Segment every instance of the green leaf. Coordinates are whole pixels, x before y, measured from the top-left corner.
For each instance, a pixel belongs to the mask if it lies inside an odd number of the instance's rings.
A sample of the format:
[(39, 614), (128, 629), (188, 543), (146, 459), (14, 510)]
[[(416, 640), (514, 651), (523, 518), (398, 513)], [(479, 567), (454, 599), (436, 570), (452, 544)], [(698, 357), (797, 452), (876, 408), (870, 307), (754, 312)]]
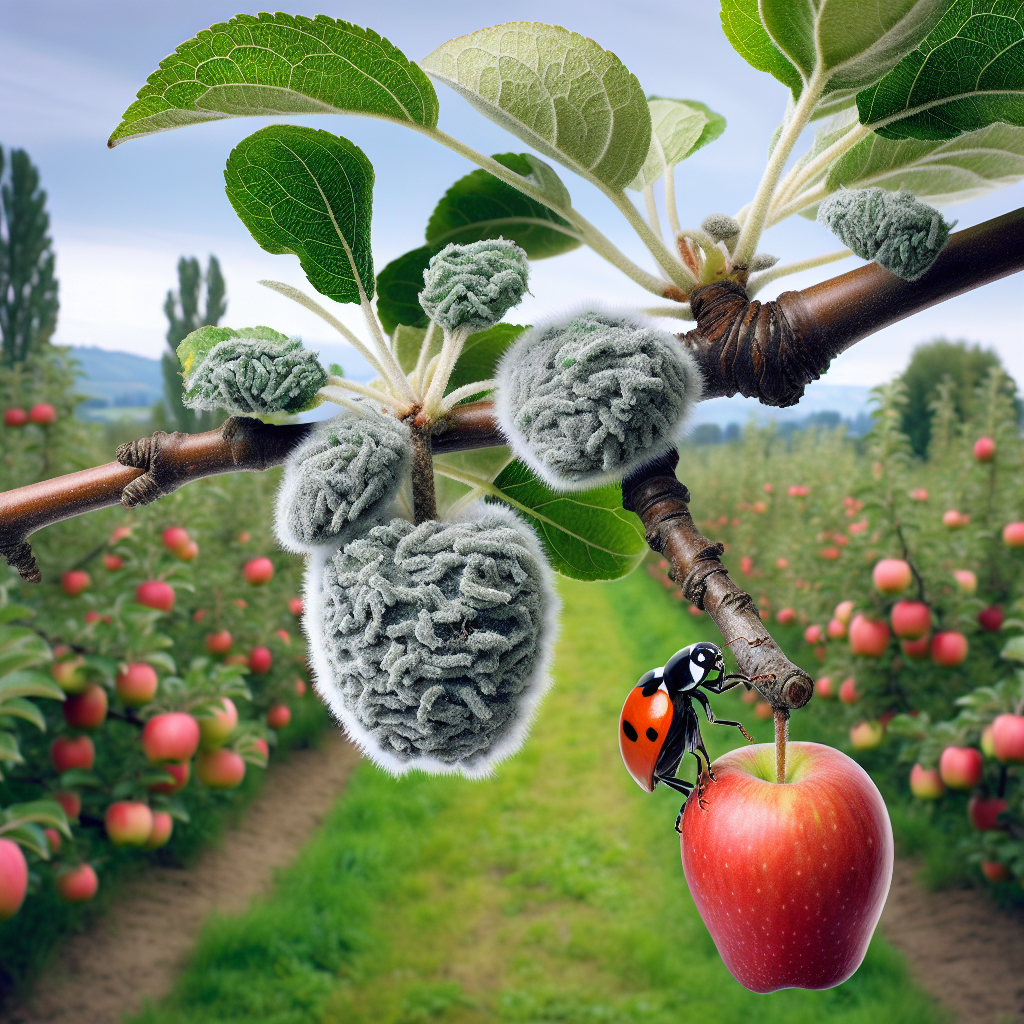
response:
[(848, 151), (828, 170), (827, 185), (831, 192), (842, 186), (853, 188), (876, 186), (894, 190), (905, 187), (919, 198), (935, 205), (948, 205), (969, 200), (1024, 179), (1024, 128), (1001, 124), (994, 124), (943, 142), (908, 139), (895, 141), (873, 134)]
[(453, 39), (441, 45), (419, 63), (429, 74), (455, 89), (482, 113), (532, 147), (583, 176), (616, 192), (632, 182), (647, 156), (650, 143), (650, 116), (640, 83), (617, 58), (594, 41), (560, 27), (536, 22), (512, 22)]
[(286, 343), (290, 341), (289, 337), (265, 326), (259, 326), (237, 330), (227, 327), (204, 326), (192, 332), (183, 339), (176, 348), (175, 353), (184, 372), (184, 377), (188, 377), (193, 370), (218, 343), (234, 338), (252, 338), (279, 343)]
[(446, 517), (454, 503), (465, 496), (473, 485), (446, 475), (445, 470), (449, 470), (488, 482), (492, 482), (511, 459), (510, 449), (506, 446), (477, 449), (434, 456), (435, 476), (435, 486), (439, 517)]
[(1024, 662), (1024, 636), (1017, 636), (1008, 641), (1002, 651), (1000, 656), (1004, 659), (1013, 661)]
[(469, 336), (456, 363), (449, 381), (447, 392), (452, 392), (463, 386), (494, 377), (497, 365), (504, 353), (521, 333), (526, 330), (526, 326), (503, 323), (498, 323), (492, 327)]
[[(445, 194), (433, 211), (426, 229), (426, 240), (434, 253), (448, 243), (465, 244), (481, 240), (500, 237), (516, 242), (532, 260), (556, 256), (578, 247), (582, 242), (570, 224), (546, 206), (530, 198), (483, 169), (478, 169), (457, 181)], [(542, 162), (525, 154), (494, 154), (493, 159), (538, 187), (534, 166)], [(551, 175), (558, 179), (553, 169), (548, 168)]]
[(10, 604), (0, 607), (0, 625), (20, 619), (28, 619), (36, 615), (35, 610), (27, 606), (16, 604)]
[(21, 755), (17, 738), (12, 732), (0, 731), (0, 761), (10, 763), (23, 763), (24, 759)]
[[(425, 328), (408, 327), (400, 324), (393, 332), (392, 345), (392, 350), (403, 372), (409, 374), (415, 367), (427, 332)], [(439, 332), (435, 332), (435, 338), (436, 344), (432, 345), (436, 352), (440, 351), (441, 343), (443, 339)]]
[(44, 832), (40, 827), (34, 824), (29, 823), (23, 825), (13, 826), (5, 830), (0, 827), (0, 832), (5, 838), (13, 840), (21, 846), (29, 850), (44, 860), (49, 860), (50, 856), (49, 844)]
[(66, 694), (50, 676), (36, 670), (28, 670), (15, 671), (0, 679), (0, 713), (8, 713), (2, 703), (12, 698), (36, 697), (61, 701), (66, 700)]
[(45, 719), (39, 707), (25, 698), (15, 697), (4, 701), (0, 707), (0, 714), (10, 717), (25, 720), (36, 726), (42, 732), (46, 732), (46, 724)]
[(374, 294), (374, 280), (370, 233), (374, 172), (371, 164), (359, 148), (347, 140), (324, 131), (293, 125), (270, 125), (244, 139), (230, 154), (225, 172), (226, 190), (230, 202), (257, 242), (269, 253), (297, 255), (309, 281), (319, 292), (339, 302), (360, 302), (357, 276), (369, 298)]
[(430, 321), (418, 302), (418, 295), (423, 289), (423, 271), (427, 269), (434, 250), (429, 246), (424, 246), (405, 253), (385, 266), (377, 277), (377, 314), (386, 332), (392, 334), (399, 324), (417, 328), (426, 328)]
[(159, 669), (168, 674), (172, 674), (177, 671), (174, 659), (166, 653), (161, 651), (150, 651), (145, 654), (144, 660), (155, 668)]
[(53, 828), (60, 831), (70, 839), (71, 834), (66, 815), (61, 805), (53, 800), (38, 800), (8, 806), (2, 813), (2, 824), (0, 824), (0, 834), (5, 834), (10, 830), (29, 824), (33, 824), (46, 828)]
[(621, 486), (617, 483), (586, 491), (566, 493), (555, 492), (539, 481), (524, 464), (516, 460), (509, 464), (493, 482), (500, 493), (496, 497), (527, 516), (538, 532), (552, 567), (560, 574), (584, 581), (609, 580), (625, 576), (639, 564), (647, 550), (644, 528), (638, 517), (622, 508)]
[(726, 124), (725, 119), (700, 102), (653, 97), (649, 101), (653, 129), (649, 153), (641, 170), (629, 187), (638, 191), (655, 182), (671, 168), (723, 134)]
[(803, 79), (799, 71), (774, 43), (761, 21), (758, 0), (721, 0), (721, 20), (724, 33), (735, 50), (755, 69), (769, 73), (790, 89), (794, 99), (798, 99), (803, 89)]
[(437, 125), (438, 99), (426, 75), (391, 43), (371, 31), (321, 15), (310, 18), (280, 14), (241, 15), (214, 26), (179, 46), (149, 78), (107, 143), (111, 147), (129, 138), (226, 117), (336, 113), (356, 113), (430, 128)]
[(17, 626), (0, 626), (0, 677), (12, 672), (46, 663), (52, 660), (52, 653), (47, 642), (30, 628)]
[(86, 769), (75, 768), (67, 770), (60, 775), (60, 786), (65, 789), (90, 788), (100, 788), (103, 784), (98, 775)]
[(957, 0), (928, 37), (902, 60), (878, 83), (857, 95), (860, 121), (888, 139), (946, 140), (997, 122), (1024, 127), (1024, 7), (1016, 0)]

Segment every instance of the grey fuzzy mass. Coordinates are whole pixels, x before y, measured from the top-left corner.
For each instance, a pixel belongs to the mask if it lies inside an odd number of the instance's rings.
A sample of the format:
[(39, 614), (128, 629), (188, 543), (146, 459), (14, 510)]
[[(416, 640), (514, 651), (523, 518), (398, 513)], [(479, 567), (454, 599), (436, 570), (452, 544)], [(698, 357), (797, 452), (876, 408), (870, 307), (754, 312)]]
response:
[(458, 522), (429, 521), (417, 526), (396, 518), (313, 564), (307, 594), (312, 617), (305, 625), (313, 643), (318, 689), (360, 745), (381, 765), (399, 773), (413, 767), (482, 775), (492, 762), (516, 750), (525, 735), (534, 706), (546, 686), (546, 666), (552, 638), (556, 600), (550, 585), (550, 570), (529, 527), (508, 510), (487, 507), (473, 520)]
[(633, 469), (674, 445), (683, 422), (701, 392), (702, 382), (694, 360), (675, 337), (628, 316), (588, 312), (525, 332), (504, 356), (498, 374), (497, 413), (501, 427), (517, 455), (553, 488), (578, 489), (621, 478)]
[(238, 415), (265, 415), (277, 412), (299, 412), (315, 404), (317, 391), (327, 383), (327, 373), (318, 362), (317, 353), (304, 349), (299, 340), (288, 340), (282, 343), (263, 339), (238, 337), (221, 341), (206, 353), (199, 365), (189, 373), (182, 397), (183, 404), (188, 408), (205, 410), (222, 409)]
[(430, 260), (429, 268), (424, 272), (424, 288), (419, 297), (420, 304), (429, 317), (450, 332), (461, 328), (480, 330), (497, 323), (507, 311), (518, 304), (527, 290), (529, 267), (526, 252), (513, 242), (501, 239), (486, 239), (465, 245), (449, 244)]
[(309, 438), (292, 453), (287, 462), (277, 499), (276, 530), (281, 546), (297, 553), (307, 552), (316, 545), (348, 542), (387, 516), (397, 492), (408, 475), (413, 457), (408, 426), (393, 417), (375, 413), (363, 416), (348, 412), (317, 425)]
[(946, 223), (938, 211), (917, 199), (912, 193), (906, 191), (894, 192), (880, 188), (842, 190), (834, 193), (820, 203), (817, 220), (840, 238), (855, 254), (866, 260), (872, 260), (902, 279), (912, 281), (922, 276), (932, 265), (947, 242), (952, 225)]

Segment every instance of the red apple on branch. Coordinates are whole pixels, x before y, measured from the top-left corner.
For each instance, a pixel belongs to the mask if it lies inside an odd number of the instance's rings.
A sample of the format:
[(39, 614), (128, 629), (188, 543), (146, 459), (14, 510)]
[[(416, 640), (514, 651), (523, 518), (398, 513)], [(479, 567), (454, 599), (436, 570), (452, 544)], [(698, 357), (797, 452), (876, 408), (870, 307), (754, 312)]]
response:
[(4, 422), (6, 426), (13, 427), (22, 427), (28, 423), (28, 414), (24, 409), (18, 408), (10, 408), (4, 412)]
[(860, 694), (856, 688), (856, 681), (854, 677), (849, 677), (842, 682), (839, 688), (838, 694), (840, 702), (847, 705), (854, 705), (860, 698)]
[(78, 867), (60, 874), (56, 880), (56, 887), (59, 897), (66, 902), (73, 903), (87, 902), (94, 897), (98, 888), (98, 879), (94, 870), (90, 864), (83, 864)]
[(289, 600), (288, 604), (289, 610), (294, 616), (301, 616), (303, 612), (303, 602), (301, 598), (296, 597)]
[(88, 684), (88, 680), (82, 670), (85, 664), (83, 655), (76, 655), (56, 660), (51, 667), (51, 673), (54, 679), (65, 692), (71, 694), (80, 693), (84, 691)]
[(946, 631), (935, 634), (932, 638), (930, 648), (931, 658), (934, 663), (943, 667), (955, 667), (960, 665), (966, 660), (968, 653), (968, 640), (962, 633), (955, 631)]
[(9, 919), (17, 913), (23, 902), (27, 890), (28, 878), (28, 868), (23, 852), (17, 843), (7, 838), (0, 838), (0, 921)]
[(973, 453), (974, 457), (978, 462), (985, 463), (991, 462), (995, 458), (996, 450), (996, 443), (992, 438), (983, 436), (976, 441), (973, 448)]
[(940, 774), (937, 769), (925, 769), (919, 764), (915, 764), (911, 770), (909, 783), (912, 794), (917, 798), (923, 800), (936, 800), (945, 794), (945, 788)]
[(849, 639), (851, 654), (867, 657), (877, 658), (883, 656), (887, 648), (890, 634), (888, 625), (884, 621), (870, 619), (863, 614), (858, 614), (852, 620), (849, 631)]
[(791, 987), (825, 990), (846, 981), (861, 964), (890, 886), (894, 853), (892, 831), (882, 797), (864, 770), (842, 752), (816, 743), (790, 742), (785, 784), (775, 783), (775, 746), (766, 744), (732, 750), (713, 764), (719, 780), (705, 787), (706, 809), (694, 798), (687, 801), (682, 822), (681, 851), (684, 870), (693, 898), (727, 968), (749, 990), (765, 993)]
[(155, 697), (158, 687), (158, 677), (152, 666), (143, 662), (132, 662), (116, 675), (115, 686), (117, 695), (127, 707), (140, 707), (151, 701)]
[(1012, 714), (1003, 714), (996, 717), (992, 724), (992, 741), (993, 751), (997, 759), (1005, 763), (1024, 763), (1024, 715)]
[(1024, 522), (1014, 522), (1006, 525), (1002, 532), (1002, 538), (1005, 545), (1009, 547), (1024, 547)]
[(179, 762), (188, 761), (195, 753), (199, 743), (201, 734), (199, 725), (195, 718), (188, 714), (180, 712), (173, 712), (155, 716), (146, 723), (142, 735), (142, 745), (147, 758), (151, 763), (158, 764), (168, 761)]
[(995, 632), (999, 631), (1003, 623), (1004, 615), (1002, 608), (998, 606), (990, 606), (983, 609), (978, 613), (977, 618), (980, 627), (987, 632)]
[(53, 798), (63, 809), (69, 821), (74, 822), (78, 819), (81, 809), (81, 799), (79, 795), (72, 791), (59, 791), (53, 794)]
[(182, 550), (186, 548), (191, 543), (191, 539), (186, 529), (179, 527), (169, 527), (162, 532), (162, 540), (165, 547), (171, 552), (177, 555)]
[(164, 612), (170, 612), (173, 608), (175, 601), (175, 593), (172, 586), (168, 582), (155, 580), (142, 583), (136, 588), (135, 597), (137, 603), (146, 607)]
[(92, 739), (87, 736), (60, 736), (53, 741), (50, 748), (51, 762), (55, 770), (59, 773), (74, 769), (92, 770), (95, 758), (95, 749)]
[(1000, 829), (998, 818), (1000, 814), (1008, 809), (1008, 802), (1003, 798), (972, 797), (968, 803), (968, 817), (972, 826), (979, 831), (991, 831)]
[(212, 750), (222, 746), (234, 730), (238, 721), (238, 714), (236, 706), (229, 697), (221, 697), (221, 706), (208, 717), (199, 718), (199, 723), (201, 736), (200, 745), (203, 750)]
[(78, 596), (91, 586), (91, 578), (88, 572), (80, 570), (71, 570), (63, 574), (61, 578), (61, 585), (64, 592), (67, 596), (74, 597)]
[(1004, 863), (989, 861), (986, 860), (981, 862), (980, 867), (985, 878), (990, 882), (994, 884), (1007, 881), (1010, 877), (1010, 872), (1008, 867)]
[(980, 783), (983, 772), (983, 760), (981, 752), (974, 748), (950, 746), (944, 749), (940, 757), (939, 770), (943, 782), (949, 789), (969, 791)]
[(288, 706), (281, 704), (277, 704), (270, 707), (267, 716), (267, 722), (269, 727), (276, 730), (285, 728), (290, 723), (291, 717), (291, 711)]
[(931, 627), (931, 616), (929, 607), (922, 602), (912, 601), (899, 601), (893, 606), (890, 617), (893, 633), (899, 638), (903, 639), (916, 640), (926, 635)]
[(40, 403), (31, 407), (28, 414), (28, 418), (31, 423), (42, 426), (52, 425), (57, 422), (58, 416), (56, 411), (53, 405), (48, 403)]
[(63, 704), (63, 712), (66, 723), (73, 729), (92, 730), (99, 728), (106, 719), (108, 708), (108, 696), (103, 686), (94, 683), (87, 686), (82, 693), (68, 696)]
[(913, 578), (912, 571), (909, 564), (904, 559), (881, 559), (874, 567), (872, 575), (874, 586), (881, 594), (892, 595), (900, 593), (909, 586)]
[(930, 650), (930, 639), (927, 635), (917, 640), (901, 640), (900, 645), (902, 651), (905, 656), (913, 660), (923, 660), (927, 658)]
[(259, 557), (246, 563), (243, 569), (243, 573), (247, 582), (253, 586), (260, 586), (269, 583), (274, 574), (274, 565), (268, 557)]
[(108, 836), (114, 846), (144, 846), (151, 833), (153, 826), (153, 813), (146, 803), (131, 801), (119, 801), (109, 805), (106, 811), (104, 821)]
[(245, 760), (236, 752), (225, 747), (214, 750), (200, 752), (196, 761), (196, 773), (200, 780), (210, 789), (225, 790), (237, 788), (244, 779), (246, 769)]
[(259, 646), (253, 649), (248, 660), (248, 666), (253, 673), (259, 675), (263, 675), (269, 672), (272, 666), (273, 659), (270, 650), (264, 646)]
[(168, 762), (160, 765), (160, 770), (172, 776), (173, 780), (153, 783), (148, 786), (149, 792), (171, 795), (181, 790), (187, 783), (190, 776), (191, 766), (189, 761), (181, 763)]
[(153, 850), (164, 846), (169, 840), (173, 830), (173, 819), (167, 811), (155, 811), (152, 816), (153, 820), (152, 830), (144, 844), (145, 849)]
[(776, 619), (779, 624), (785, 626), (792, 625), (796, 619), (796, 613), (794, 609), (787, 607), (779, 610), (776, 615)]
[(222, 656), (227, 654), (231, 649), (233, 642), (233, 638), (230, 632), (226, 630), (222, 630), (207, 635), (205, 642), (207, 652), (216, 656)]
[(849, 734), (852, 747), (856, 750), (866, 750), (875, 749), (881, 745), (884, 734), (883, 726), (878, 721), (864, 721), (851, 728)]

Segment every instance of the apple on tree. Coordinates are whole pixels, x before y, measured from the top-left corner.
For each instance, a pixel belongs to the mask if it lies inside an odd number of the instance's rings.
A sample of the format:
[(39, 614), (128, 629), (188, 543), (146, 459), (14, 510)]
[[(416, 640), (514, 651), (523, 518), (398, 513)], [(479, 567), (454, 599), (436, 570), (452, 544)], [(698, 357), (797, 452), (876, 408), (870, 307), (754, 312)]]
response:
[(209, 789), (224, 790), (237, 788), (244, 779), (246, 768), (244, 759), (235, 751), (223, 747), (209, 751), (201, 751), (196, 760), (196, 775)]
[(51, 762), (56, 772), (60, 774), (71, 769), (91, 770), (95, 760), (95, 749), (92, 739), (87, 736), (81, 735), (75, 737), (65, 736), (59, 736), (51, 744), (50, 750)]
[(860, 698), (860, 694), (856, 688), (856, 681), (854, 677), (849, 677), (842, 682), (839, 688), (838, 694), (840, 702), (847, 705), (855, 704)]
[(171, 795), (180, 791), (187, 784), (191, 770), (191, 764), (188, 760), (180, 763), (168, 762), (159, 765), (160, 770), (171, 776), (171, 780), (160, 781), (149, 784), (147, 788), (151, 792), (166, 795)]
[(208, 634), (205, 640), (205, 646), (208, 653), (217, 656), (222, 656), (227, 654), (231, 649), (233, 642), (233, 638), (230, 632), (226, 630), (222, 630), (215, 633)]
[(865, 771), (844, 753), (816, 743), (790, 742), (785, 783), (776, 783), (776, 746), (765, 744), (732, 750), (713, 764), (718, 781), (705, 788), (705, 809), (694, 798), (687, 801), (682, 820), (681, 853), (686, 879), (698, 909), (727, 968), (740, 983), (754, 992), (767, 993), (790, 987), (826, 989), (846, 981), (861, 964), (888, 893), (894, 861), (893, 835), (883, 799)]
[(890, 619), (894, 635), (901, 639), (916, 640), (926, 635), (931, 630), (931, 615), (929, 607), (922, 602), (914, 601), (899, 601), (893, 607), (890, 614)]
[(980, 863), (980, 868), (985, 878), (990, 882), (995, 884), (1007, 881), (1010, 877), (1010, 872), (1008, 867), (1003, 863), (985, 860)]
[(175, 593), (173, 587), (168, 583), (164, 581), (153, 580), (144, 582), (136, 588), (135, 599), (137, 603), (146, 607), (164, 612), (170, 612), (173, 608), (175, 601)]
[(243, 573), (246, 580), (251, 586), (261, 586), (270, 582), (274, 574), (274, 565), (268, 557), (260, 557), (248, 561), (243, 568)]
[(29, 411), (28, 416), (29, 422), (41, 426), (47, 426), (56, 423), (58, 419), (57, 413), (53, 405), (48, 403), (40, 403), (33, 406)]
[(156, 764), (169, 761), (174, 762), (184, 762), (190, 760), (197, 750), (201, 736), (199, 723), (193, 716), (182, 712), (171, 712), (154, 716), (145, 725), (142, 735), (142, 744), (145, 755), (150, 762)]
[(5, 411), (4, 416), (4, 422), (7, 427), (22, 427), (28, 423), (28, 414), (25, 409), (17, 408), (10, 408)]
[(238, 722), (238, 716), (237, 707), (229, 697), (221, 697), (220, 702), (220, 707), (199, 718), (199, 724), (201, 737), (200, 746), (202, 750), (212, 750), (222, 746), (234, 730)]
[(884, 734), (884, 730), (880, 722), (874, 721), (864, 721), (851, 728), (849, 734), (852, 747), (856, 750), (868, 750), (877, 748), (881, 745)]
[(1016, 714), (1003, 714), (996, 717), (992, 724), (992, 746), (995, 757), (1001, 762), (1008, 763), (1024, 764), (1024, 715)]
[(291, 717), (291, 710), (287, 705), (281, 704), (274, 704), (268, 711), (267, 718), (267, 722), (270, 727), (276, 730), (285, 728), (290, 723)]
[(153, 813), (147, 804), (135, 801), (119, 801), (109, 805), (105, 814), (104, 823), (109, 838), (114, 846), (144, 846), (153, 829)]
[(968, 653), (968, 641), (962, 633), (955, 631), (938, 632), (931, 638), (930, 652), (932, 660), (935, 664), (945, 667), (955, 667), (961, 665), (966, 660)]
[(94, 897), (98, 889), (98, 878), (91, 864), (85, 863), (78, 867), (62, 873), (58, 876), (55, 883), (58, 894), (63, 901), (71, 903), (87, 902)]
[(83, 655), (77, 655), (70, 657), (65, 657), (54, 661), (51, 668), (51, 673), (55, 681), (66, 693), (74, 694), (83, 692), (88, 685), (88, 681), (83, 671), (85, 663)]
[(858, 614), (852, 620), (849, 630), (849, 642), (851, 654), (873, 658), (882, 657), (887, 649), (890, 635), (888, 624), (882, 620), (869, 619), (865, 614)]
[(904, 559), (882, 559), (874, 567), (872, 577), (875, 588), (881, 593), (887, 595), (901, 594), (912, 582), (913, 576), (910, 565)]
[(64, 592), (67, 596), (74, 597), (78, 596), (91, 586), (91, 578), (88, 572), (80, 570), (72, 570), (64, 573), (61, 578), (61, 585)]
[(999, 815), (1010, 808), (1008, 802), (1002, 798), (995, 798), (975, 796), (968, 801), (968, 817), (971, 824), (977, 831), (992, 831), (1000, 829), (998, 821)]
[(128, 664), (116, 675), (115, 686), (118, 697), (128, 707), (140, 707), (153, 700), (158, 688), (158, 677), (152, 666), (144, 662), (133, 662)]
[(912, 794), (917, 798), (923, 800), (936, 800), (945, 794), (945, 788), (940, 774), (937, 769), (926, 769), (916, 762), (911, 771), (909, 783)]
[(152, 850), (164, 846), (170, 839), (173, 829), (173, 819), (169, 812), (163, 811), (154, 811), (152, 815), (153, 822), (151, 832), (143, 845), (145, 849)]
[(0, 837), (0, 921), (8, 920), (18, 912), (25, 898), (28, 882), (28, 866), (20, 846), (12, 839)]
[(99, 728), (106, 720), (108, 708), (108, 697), (104, 687), (92, 682), (81, 694), (69, 695), (63, 703), (63, 712), (66, 723), (73, 729), (92, 730)]
[(951, 789), (969, 791), (981, 782), (983, 771), (983, 761), (981, 752), (973, 748), (950, 746), (944, 749), (940, 757), (939, 768), (940, 775), (945, 786)]

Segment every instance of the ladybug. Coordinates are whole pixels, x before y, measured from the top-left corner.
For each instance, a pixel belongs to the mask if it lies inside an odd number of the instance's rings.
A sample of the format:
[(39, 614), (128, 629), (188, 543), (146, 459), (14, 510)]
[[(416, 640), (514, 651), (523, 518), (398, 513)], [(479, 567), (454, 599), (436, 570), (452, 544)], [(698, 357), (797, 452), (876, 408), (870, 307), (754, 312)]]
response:
[[(718, 694), (750, 680), (744, 674), (726, 674), (722, 651), (712, 642), (700, 642), (677, 651), (664, 666), (648, 671), (628, 694), (620, 716), (619, 747), (626, 769), (645, 792), (653, 792), (659, 782), (688, 797), (695, 787), (693, 783), (675, 777), (684, 754), (692, 752), (698, 763), (698, 800), (703, 808), (703, 774), (705, 770), (711, 780), (715, 781), (692, 700), (700, 702), (710, 723), (737, 727), (747, 740), (753, 740), (739, 722), (716, 719), (707, 696), (699, 688)], [(680, 826), (681, 810), (676, 822), (677, 832)]]

